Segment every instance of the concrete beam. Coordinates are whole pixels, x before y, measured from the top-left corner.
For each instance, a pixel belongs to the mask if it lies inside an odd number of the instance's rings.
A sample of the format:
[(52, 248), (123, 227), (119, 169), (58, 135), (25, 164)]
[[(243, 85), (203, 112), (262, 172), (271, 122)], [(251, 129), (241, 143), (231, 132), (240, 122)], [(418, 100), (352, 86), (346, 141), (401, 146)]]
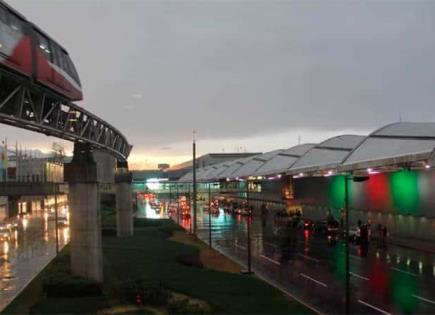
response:
[(103, 278), (102, 252), (101, 233), (100, 200), (97, 178), (97, 165), (93, 159), (91, 149), (87, 144), (75, 143), (74, 148), (74, 154), (72, 162), (65, 165), (64, 172), (64, 177), (69, 185), (70, 230), (71, 236), (70, 249), (72, 274), (102, 282)]

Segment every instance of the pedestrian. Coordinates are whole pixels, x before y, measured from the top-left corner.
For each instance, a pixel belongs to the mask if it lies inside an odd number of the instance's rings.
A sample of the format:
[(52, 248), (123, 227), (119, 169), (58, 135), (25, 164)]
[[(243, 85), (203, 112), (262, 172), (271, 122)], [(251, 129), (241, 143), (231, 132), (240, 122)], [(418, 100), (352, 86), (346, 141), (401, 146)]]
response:
[(386, 243), (388, 233), (387, 228), (385, 225), (382, 230), (382, 231), (383, 247), (386, 248), (387, 246), (387, 241)]
[(378, 247), (381, 247), (382, 245), (382, 240), (383, 236), (382, 229), (382, 225), (380, 224), (378, 224), (376, 228), (376, 236), (378, 241), (377, 244), (378, 242)]

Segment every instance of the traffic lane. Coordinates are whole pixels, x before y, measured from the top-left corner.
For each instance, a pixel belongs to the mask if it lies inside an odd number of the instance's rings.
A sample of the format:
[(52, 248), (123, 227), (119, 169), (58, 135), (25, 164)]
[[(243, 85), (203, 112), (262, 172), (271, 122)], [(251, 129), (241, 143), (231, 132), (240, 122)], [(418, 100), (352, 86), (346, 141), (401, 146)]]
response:
[[(47, 216), (40, 214), (28, 215), (22, 218), (14, 237), (8, 242), (3, 242), (0, 246), (0, 275), (1, 279), (0, 284), (0, 311), (26, 286), (28, 282), (42, 270), (55, 255), (55, 226), (53, 221), (49, 221)], [(59, 243), (61, 249), (69, 240), (69, 228), (59, 228)]]
[[(386, 305), (390, 304), (392, 309), (400, 308), (399, 312), (410, 305), (416, 304), (415, 307), (424, 310), (423, 312), (434, 312), (432, 295), (435, 290), (432, 274), (425, 278), (424, 273), (416, 274), (391, 265), (393, 262), (389, 259), (384, 258), (377, 252), (365, 257), (357, 256), (351, 253), (351, 259), (350, 270), (351, 280), (354, 286), (353, 290), (358, 294), (365, 297), (366, 300), (358, 301), (363, 302), (375, 296), (375, 301), (382, 301), (376, 305)], [(342, 243), (335, 246), (327, 246), (326, 242), (319, 240), (315, 246), (310, 246), (310, 242), (306, 239), (300, 242), (299, 251), (298, 255), (307, 259), (307, 263), (318, 263), (325, 268), (329, 268), (329, 272), (336, 272), (337, 267), (344, 258), (344, 247)], [(406, 282), (413, 284), (413, 286), (405, 288), (399, 288)], [(350, 246), (354, 253), (359, 250), (359, 246)], [(273, 250), (278, 247), (274, 244), (267, 243)], [(408, 293), (398, 294), (399, 290), (404, 292), (408, 289)], [(392, 255), (384, 252), (384, 256)], [(409, 279), (403, 280), (407, 275)], [(406, 305), (402, 300), (407, 300)], [(370, 305), (366, 301), (365, 305)], [(343, 258), (337, 260), (340, 256)], [(400, 247), (396, 250), (400, 251)], [(303, 233), (306, 235), (310, 233)]]
[[(339, 310), (343, 310), (343, 295), (344, 290), (341, 282), (332, 279), (330, 274), (323, 272), (317, 275), (315, 270), (304, 261), (296, 257), (290, 258), (285, 261), (281, 260), (279, 254), (275, 257), (268, 255), (253, 256), (252, 263), (252, 267), (255, 272), (272, 283), (301, 299), (307, 301), (323, 312), (334, 314)], [(213, 246), (238, 262), (246, 266), (247, 264), (247, 249), (245, 244), (239, 240), (239, 243), (235, 243), (234, 240), (220, 240), (214, 242)], [(371, 312), (361, 307), (357, 313), (369, 313)]]
[(135, 214), (135, 217), (140, 218), (159, 219), (163, 218), (167, 218), (165, 205), (166, 204), (162, 203), (162, 207), (157, 210), (157, 211), (153, 208), (151, 206), (149, 201), (145, 199), (138, 199), (137, 208), (138, 206), (138, 208)]
[[(358, 281), (368, 281), (369, 278), (366, 277), (355, 272), (351, 270), (351, 275), (352, 275), (354, 279), (352, 280), (353, 282)], [(302, 257), (306, 260), (307, 259), (312, 262), (312, 261), (316, 261), (321, 259), (315, 259), (307, 255), (306, 256), (307, 252), (305, 247), (303, 253), (298, 253), (296, 254)], [(378, 309), (374, 306), (362, 300), (358, 300), (359, 304), (366, 306), (372, 310), (372, 311)], [(260, 253), (259, 257), (266, 260), (271, 263), (276, 265), (276, 260), (271, 259), (267, 258), (266, 259), (264, 258), (269, 256)], [(303, 274), (305, 278), (314, 282), (317, 281), (320, 283), (325, 284), (325, 282), (319, 281), (308, 275), (304, 273), (305, 274)], [(239, 239), (239, 243), (235, 243), (235, 247), (239, 250), (238, 251), (242, 250), (243, 251), (246, 246), (247, 245), (241, 245)], [(258, 234), (254, 235), (254, 239), (262, 238)], [(307, 243), (307, 239), (300, 243), (303, 243), (306, 247)], [(268, 243), (270, 244), (268, 245), (273, 245), (274, 248), (278, 245)], [(423, 297), (423, 298), (420, 299), (424, 301), (428, 299)], [(254, 256), (256, 255), (255, 251), (255, 247), (253, 250)], [(328, 258), (332, 255), (328, 254), (326, 254), (327, 258)], [(361, 286), (364, 287), (364, 286), (357, 283), (357, 286)], [(255, 225), (253, 225), (253, 229), (255, 232)], [(324, 244), (322, 244), (323, 249), (324, 251)], [(359, 258), (360, 257), (356, 256), (355, 257), (359, 259)], [(382, 303), (386, 303), (385, 301)]]
[[(273, 282), (285, 287), (287, 291), (294, 293), (296, 289), (300, 293), (302, 284), (305, 289), (302, 295), (333, 288), (331, 291), (321, 293), (322, 298), (317, 302), (324, 308), (322, 305), (327, 300), (327, 305), (331, 307), (330, 312), (334, 313), (338, 307), (342, 308), (343, 293), (333, 294), (340, 291), (335, 287), (340, 287), (342, 284), (330, 279), (330, 275), (324, 272), (322, 282), (309, 276), (314, 273), (307, 265), (305, 261), (298, 259), (289, 259), (283, 262), (279, 253), (274, 257), (269, 254), (262, 252), (260, 239), (257, 234), (252, 243), (253, 267), (256, 272), (273, 280)], [(224, 237), (213, 238), (213, 245), (229, 256), (245, 265), (247, 264), (247, 250), (246, 225), (240, 220), (233, 220), (238, 223), (238, 227), (229, 229), (226, 225), (227, 230)], [(208, 240), (208, 226), (202, 224), (205, 220), (202, 223), (198, 222), (200, 227), (198, 231), (198, 235), (201, 239)], [(212, 236), (220, 235), (213, 230), (217, 229), (222, 225), (214, 223)], [(312, 296), (303, 296), (305, 299), (312, 300)], [(288, 289), (293, 286), (292, 290)]]

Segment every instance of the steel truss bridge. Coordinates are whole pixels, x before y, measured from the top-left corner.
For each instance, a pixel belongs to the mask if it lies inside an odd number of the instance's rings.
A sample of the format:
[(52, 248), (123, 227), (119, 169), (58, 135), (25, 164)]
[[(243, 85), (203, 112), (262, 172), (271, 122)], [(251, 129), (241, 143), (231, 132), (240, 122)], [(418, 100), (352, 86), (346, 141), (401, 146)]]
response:
[(0, 69), (0, 123), (9, 125), (37, 132), (75, 142), (89, 144), (93, 147), (107, 152), (113, 155), (122, 161), (126, 160), (132, 148), (129, 144), (124, 136), (114, 127), (102, 119), (75, 104), (68, 101), (59, 95), (51, 91), (33, 83), (27, 78), (23, 78), (1, 68)]

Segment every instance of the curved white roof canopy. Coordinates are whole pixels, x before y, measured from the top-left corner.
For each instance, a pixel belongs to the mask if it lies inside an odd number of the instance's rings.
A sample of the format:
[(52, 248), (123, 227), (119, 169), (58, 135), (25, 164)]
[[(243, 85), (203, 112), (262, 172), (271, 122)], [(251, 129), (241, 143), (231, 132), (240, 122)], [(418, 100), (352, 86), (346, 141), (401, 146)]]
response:
[(309, 150), (299, 159), (292, 166), (286, 173), (289, 174), (307, 173), (319, 172), (336, 168), (349, 154), (357, 146), (365, 139), (365, 136), (355, 135), (341, 135), (326, 140), (316, 145)]
[(262, 176), (273, 175), (285, 172), (302, 156), (315, 145), (313, 144), (300, 144), (302, 145), (297, 145), (286, 150), (283, 150), (274, 155), (252, 174), (250, 176)]
[(422, 123), (400, 122), (385, 126), (373, 132), (358, 146), (349, 155), (340, 167), (341, 171), (380, 167), (429, 160), (433, 154), (435, 146), (435, 123)]
[[(323, 172), (329, 170), (340, 172), (344, 171), (359, 170), (370, 168), (392, 168), (403, 165), (424, 165), (428, 162), (435, 167), (435, 123), (423, 123), (401, 122), (387, 125), (375, 131), (368, 136), (350, 135), (342, 135), (328, 139), (317, 145), (309, 144), (303, 144), (284, 150), (276, 150), (263, 154), (237, 160), (224, 162), (198, 170), (198, 180), (209, 181), (228, 178), (273, 175), (280, 173), (290, 174)], [(193, 181), (191, 172), (181, 178), (180, 181)]]
[(268, 161), (281, 152), (285, 151), (281, 149), (282, 150), (276, 150), (272, 151), (259, 155), (256, 156), (245, 163), (232, 174), (232, 177), (247, 177), (251, 176), (261, 167)]

